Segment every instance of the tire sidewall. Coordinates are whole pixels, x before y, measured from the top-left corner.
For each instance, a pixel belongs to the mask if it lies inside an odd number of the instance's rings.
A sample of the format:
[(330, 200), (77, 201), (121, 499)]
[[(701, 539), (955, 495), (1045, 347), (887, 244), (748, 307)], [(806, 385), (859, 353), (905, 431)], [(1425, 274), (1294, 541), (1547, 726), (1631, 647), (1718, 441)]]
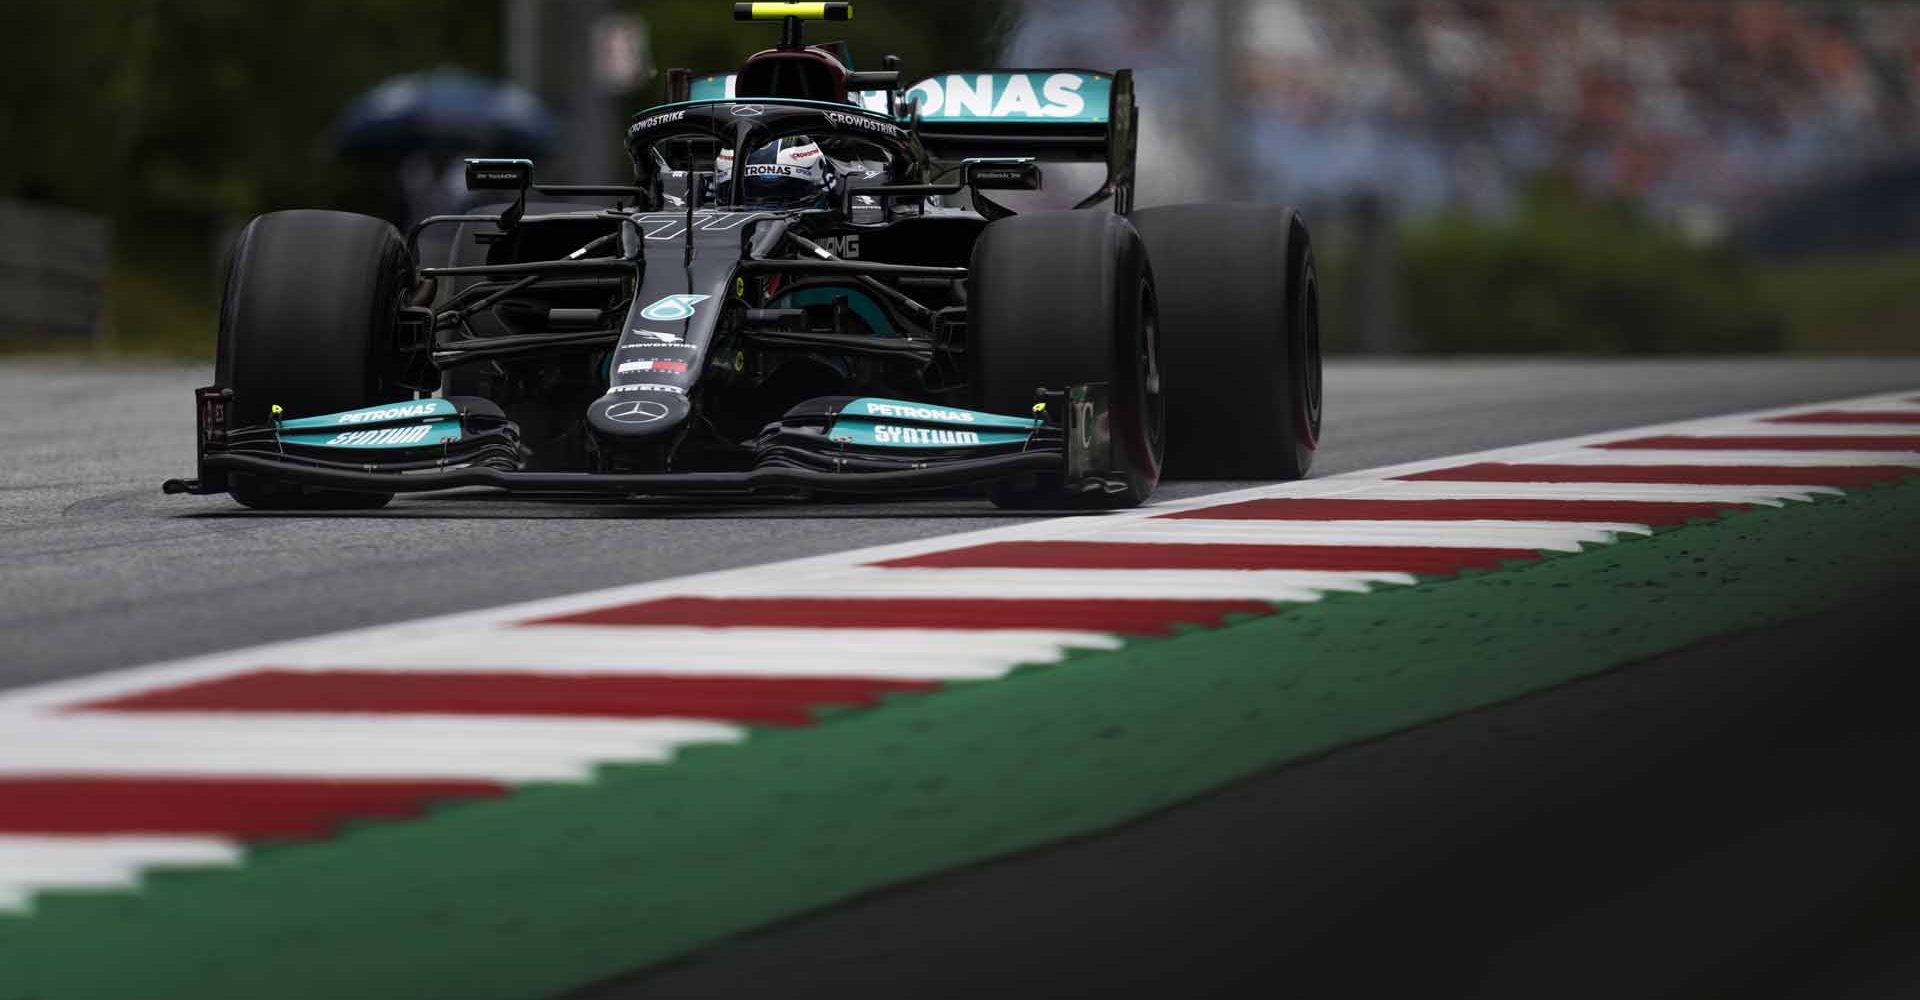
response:
[(1322, 388), (1318, 347), (1317, 275), (1308, 231), (1292, 208), (1248, 203), (1244, 205), (1176, 205), (1139, 210), (1132, 216), (1154, 266), (1160, 300), (1160, 355), (1168, 383), (1168, 474), (1179, 478), (1246, 480), (1300, 478), (1309, 470), (1320, 439)]
[[(216, 383), (234, 391), (233, 420), (239, 427), (267, 422), (272, 405), (282, 406), (287, 417), (309, 416), (410, 399), (413, 393), (400, 384), (402, 360), (391, 345), (401, 303), (412, 286), (413, 262), (404, 240), (390, 224), (371, 217), (338, 212), (298, 211), (266, 214), (251, 221), (235, 241), (227, 270), (216, 353)], [(365, 509), (386, 503), (389, 495), (318, 490), (237, 473), (229, 478), (230, 492), (245, 505), (265, 509)]]
[(985, 227), (973, 253), (970, 284), (969, 366), (973, 405), (991, 412), (1023, 414), (1031, 407), (1035, 388), (1061, 389), (1076, 383), (1105, 382), (1109, 387), (1109, 430), (1117, 466), (1127, 485), (1120, 492), (1069, 495), (1057, 474), (1004, 484), (993, 492), (1001, 506), (1082, 508), (1133, 506), (1147, 499), (1157, 483), (1164, 454), (1163, 408), (1150, 396), (1143, 359), (1153, 327), (1154, 292), (1151, 266), (1138, 235), (1125, 219), (1098, 211), (1042, 212), (998, 220)]

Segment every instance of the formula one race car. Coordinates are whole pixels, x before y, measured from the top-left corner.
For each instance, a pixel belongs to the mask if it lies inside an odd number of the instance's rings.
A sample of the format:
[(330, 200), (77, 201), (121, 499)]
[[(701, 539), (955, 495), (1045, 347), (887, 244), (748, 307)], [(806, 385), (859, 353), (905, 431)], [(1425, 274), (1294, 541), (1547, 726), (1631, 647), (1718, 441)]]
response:
[[(1037, 70), (951, 73), (903, 87), (896, 59), (880, 71), (850, 72), (843, 46), (803, 44), (803, 20), (847, 20), (850, 3), (742, 3), (736, 19), (778, 21), (783, 39), (727, 77), (667, 72), (667, 104), (636, 114), (627, 135), (635, 182), (616, 186), (536, 185), (528, 160), (468, 160), (468, 188), (500, 193), (497, 210), (423, 219), (405, 237), (381, 219), (328, 211), (281, 211), (254, 219), (237, 239), (222, 306), (215, 385), (198, 391), (199, 478), (169, 481), (167, 492), (227, 493), (250, 508), (352, 509), (382, 506), (396, 493), (480, 486), (553, 495), (874, 494), (981, 487), (1007, 507), (1106, 508), (1142, 503), (1167, 467), (1190, 478), (1294, 478), (1306, 473), (1321, 426), (1317, 283), (1307, 230), (1292, 210), (1268, 205), (1190, 205), (1133, 211), (1137, 117), (1130, 71)], [(1043, 161), (1105, 164), (1105, 182), (1071, 209), (1017, 213), (989, 192), (1039, 190)], [(423, 229), (452, 234), (432, 266), (416, 267)]]

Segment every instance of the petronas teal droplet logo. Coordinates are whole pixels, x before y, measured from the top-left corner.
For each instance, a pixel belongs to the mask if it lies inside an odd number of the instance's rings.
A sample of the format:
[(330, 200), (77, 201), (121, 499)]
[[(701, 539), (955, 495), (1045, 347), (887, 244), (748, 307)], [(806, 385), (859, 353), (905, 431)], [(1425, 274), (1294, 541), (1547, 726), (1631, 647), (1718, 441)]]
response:
[(696, 311), (694, 307), (712, 297), (708, 295), (684, 294), (676, 294), (663, 297), (646, 307), (640, 314), (645, 319), (660, 322), (677, 322), (692, 318)]

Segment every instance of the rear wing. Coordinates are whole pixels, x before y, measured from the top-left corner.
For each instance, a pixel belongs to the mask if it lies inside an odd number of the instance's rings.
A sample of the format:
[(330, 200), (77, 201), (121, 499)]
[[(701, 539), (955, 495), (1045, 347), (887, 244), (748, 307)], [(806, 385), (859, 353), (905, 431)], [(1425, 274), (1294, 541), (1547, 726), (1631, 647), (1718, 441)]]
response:
[[(923, 79), (894, 94), (884, 91), (857, 91), (851, 99), (872, 111), (913, 118), (923, 146), (934, 159), (950, 163), (973, 157), (1031, 157), (1040, 161), (1106, 162), (1107, 181), (1080, 205), (1089, 206), (1112, 198), (1117, 212), (1131, 212), (1137, 145), (1137, 119), (1132, 72), (1124, 69), (1112, 74), (1080, 69), (1027, 69), (948, 72)], [(733, 99), (733, 76), (716, 74), (689, 78), (686, 100)]]

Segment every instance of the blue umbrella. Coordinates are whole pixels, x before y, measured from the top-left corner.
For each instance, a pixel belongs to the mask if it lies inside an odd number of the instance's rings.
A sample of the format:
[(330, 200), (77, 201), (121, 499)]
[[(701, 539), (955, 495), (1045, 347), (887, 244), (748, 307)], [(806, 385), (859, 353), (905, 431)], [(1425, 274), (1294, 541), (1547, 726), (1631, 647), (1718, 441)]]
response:
[(512, 84), (491, 80), (457, 69), (439, 69), (390, 78), (361, 95), (336, 119), (330, 131), (333, 146), (339, 153), (355, 155), (402, 155), (415, 150), (476, 151), (503, 154), (533, 155), (548, 149), (558, 129), (553, 115), (535, 95)]

